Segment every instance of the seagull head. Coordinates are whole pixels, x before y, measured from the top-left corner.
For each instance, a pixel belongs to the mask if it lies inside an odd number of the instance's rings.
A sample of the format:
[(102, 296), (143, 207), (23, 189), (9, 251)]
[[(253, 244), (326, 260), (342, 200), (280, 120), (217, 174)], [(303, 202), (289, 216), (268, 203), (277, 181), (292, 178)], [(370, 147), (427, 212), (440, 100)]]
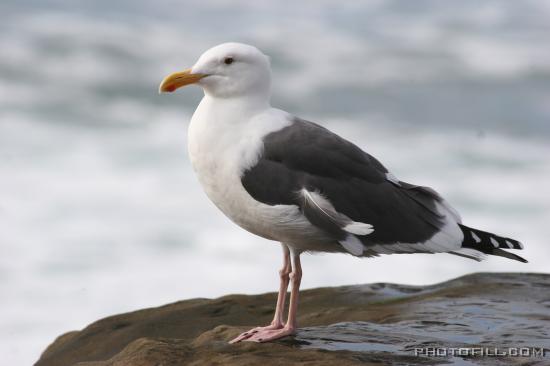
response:
[(197, 84), (203, 88), (206, 94), (217, 98), (254, 97), (269, 98), (271, 83), (271, 71), (269, 58), (254, 46), (238, 43), (225, 43), (214, 47), (203, 53), (192, 67), (183, 71), (173, 73), (164, 78), (159, 87), (159, 92), (172, 92), (181, 87), (193, 84)]

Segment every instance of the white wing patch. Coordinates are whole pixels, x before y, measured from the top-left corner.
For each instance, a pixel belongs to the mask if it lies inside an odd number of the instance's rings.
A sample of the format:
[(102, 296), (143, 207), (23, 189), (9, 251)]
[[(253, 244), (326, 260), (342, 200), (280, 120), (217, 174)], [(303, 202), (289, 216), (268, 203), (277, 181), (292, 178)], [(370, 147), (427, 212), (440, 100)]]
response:
[(355, 256), (360, 256), (363, 254), (364, 250), (364, 246), (360, 240), (354, 235), (352, 234), (348, 234), (345, 240), (339, 241), (340, 244), (351, 254)]
[(360, 235), (367, 235), (373, 232), (374, 230), (372, 225), (360, 222), (353, 222), (349, 224), (347, 224), (344, 228), (343, 226), (343, 230), (353, 234)]
[(359, 256), (363, 254), (365, 248), (363, 244), (355, 235), (367, 235), (373, 232), (374, 230), (373, 226), (367, 223), (357, 222), (352, 220), (347, 216), (336, 211), (336, 210), (329, 200), (317, 192), (311, 192), (304, 188), (300, 191), (305, 200), (309, 202), (313, 205), (323, 214), (334, 223), (341, 227), (342, 230), (349, 233), (344, 240), (338, 241), (351, 255)]

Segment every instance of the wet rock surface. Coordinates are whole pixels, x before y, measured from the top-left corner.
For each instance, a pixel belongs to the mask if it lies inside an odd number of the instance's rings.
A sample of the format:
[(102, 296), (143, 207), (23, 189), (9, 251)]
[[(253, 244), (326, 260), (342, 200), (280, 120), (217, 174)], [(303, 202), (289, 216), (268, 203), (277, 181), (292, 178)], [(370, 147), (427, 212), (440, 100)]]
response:
[[(267, 324), (271, 318), (276, 294), (246, 295), (230, 295), (215, 299), (194, 299), (102, 319), (81, 330), (62, 335), (45, 350), (36, 366), (65, 365), (94, 366), (207, 365), (331, 365), (408, 364), (431, 365), (449, 364), (464, 365), (492, 365), (507, 364), (550, 365), (550, 275), (536, 274), (479, 273), (431, 286), (410, 286), (391, 284), (375, 284), (313, 289), (301, 292), (299, 321), (303, 328), (293, 337), (266, 344), (244, 342), (236, 345), (227, 344), (228, 340), (252, 326)], [(510, 351), (514, 356), (503, 356)]]

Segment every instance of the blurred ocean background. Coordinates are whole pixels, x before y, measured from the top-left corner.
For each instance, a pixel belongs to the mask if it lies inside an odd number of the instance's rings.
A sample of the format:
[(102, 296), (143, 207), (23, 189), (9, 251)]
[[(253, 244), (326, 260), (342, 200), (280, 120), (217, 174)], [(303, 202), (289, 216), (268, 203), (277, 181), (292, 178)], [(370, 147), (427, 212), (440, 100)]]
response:
[(166, 74), (191, 66), (202, 52), (219, 43), (233, 40), (254, 44), (272, 57), (274, 80), (273, 105), (329, 127), (379, 158), (401, 180), (435, 187), (461, 212), (466, 224), (522, 240), (529, 265), (494, 257), (481, 263), (449, 255), (386, 256), (366, 261), (343, 255), (305, 256), (303, 288), (384, 281), (411, 284), (435, 283), (475, 271), (548, 271), (550, 208), (550, 10), (549, 1), (389, 1), (347, 2), (327, 1), (281, 2), (205, 0), (195, 1), (137, 1), (3, 0), (0, 4), (0, 350), (3, 365), (27, 365), (35, 362), (42, 350), (62, 332), (81, 328), (100, 317), (189, 298), (276, 291), (280, 261), (280, 246), (247, 233), (230, 222), (207, 200), (192, 172), (186, 152), (186, 128), (191, 115), (202, 95), (200, 88), (187, 88), (171, 95), (157, 95), (158, 84)]

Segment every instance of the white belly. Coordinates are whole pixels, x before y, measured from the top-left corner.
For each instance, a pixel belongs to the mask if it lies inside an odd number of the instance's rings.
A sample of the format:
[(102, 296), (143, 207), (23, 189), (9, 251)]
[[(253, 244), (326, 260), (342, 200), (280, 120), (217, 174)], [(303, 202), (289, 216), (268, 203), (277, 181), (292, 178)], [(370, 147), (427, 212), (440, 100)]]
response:
[(306, 219), (297, 206), (293, 205), (267, 205), (253, 199), (244, 188), (241, 182), (240, 176), (230, 172), (218, 163), (206, 158), (193, 164), (203, 188), (210, 199), (228, 218), (241, 227), (252, 233), (265, 238), (282, 242), (301, 250), (326, 251), (333, 246), (327, 246), (329, 238)]

